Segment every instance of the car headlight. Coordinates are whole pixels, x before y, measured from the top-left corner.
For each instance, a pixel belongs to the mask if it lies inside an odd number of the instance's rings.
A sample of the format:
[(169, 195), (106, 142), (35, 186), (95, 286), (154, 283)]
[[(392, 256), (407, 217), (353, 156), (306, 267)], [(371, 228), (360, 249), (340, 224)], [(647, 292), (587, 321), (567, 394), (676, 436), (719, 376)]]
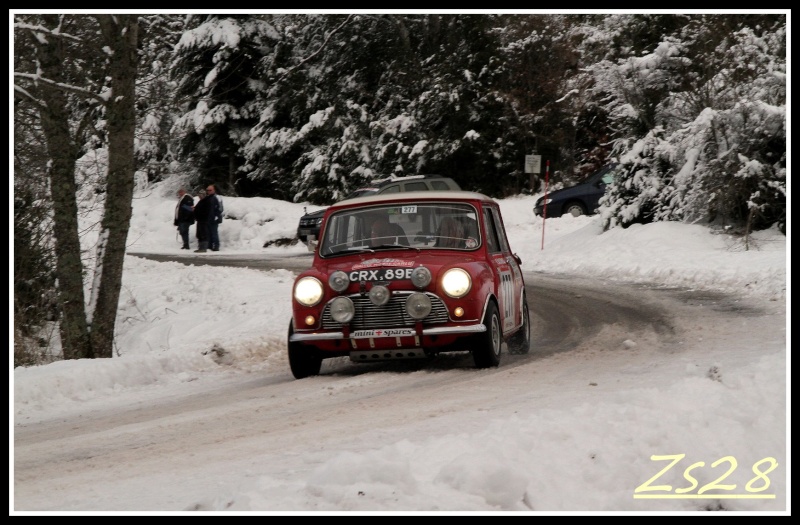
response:
[(339, 323), (345, 324), (349, 322), (353, 319), (355, 312), (354, 304), (351, 299), (344, 297), (337, 297), (330, 302), (330, 313), (333, 320)]
[(429, 315), (432, 309), (431, 299), (426, 294), (418, 292), (410, 294), (406, 300), (405, 305), (407, 313), (415, 320), (419, 320), (423, 319)]
[(442, 286), (445, 293), (449, 296), (455, 298), (459, 298), (464, 296), (471, 290), (471, 278), (468, 272), (460, 268), (453, 268), (446, 271), (442, 278)]
[(308, 276), (302, 278), (295, 283), (294, 294), (294, 298), (301, 304), (305, 306), (313, 306), (319, 303), (323, 295), (323, 288), (321, 283), (318, 279)]
[(381, 285), (373, 286), (369, 293), (369, 298), (372, 303), (377, 306), (382, 306), (388, 303), (390, 298), (391, 293), (387, 287)]
[(411, 275), (411, 280), (414, 285), (418, 288), (424, 288), (429, 285), (432, 279), (431, 272), (425, 267), (419, 267), (414, 269)]
[(346, 273), (342, 271), (337, 270), (332, 273), (329, 277), (328, 282), (329, 286), (336, 292), (340, 292), (346, 289), (350, 282), (348, 277)]

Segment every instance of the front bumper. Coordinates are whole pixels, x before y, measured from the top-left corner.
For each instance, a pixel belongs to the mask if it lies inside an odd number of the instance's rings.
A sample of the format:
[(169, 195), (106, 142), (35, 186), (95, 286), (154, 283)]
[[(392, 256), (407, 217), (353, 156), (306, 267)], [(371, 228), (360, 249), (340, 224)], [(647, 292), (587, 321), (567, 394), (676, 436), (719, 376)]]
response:
[[(486, 332), (486, 326), (483, 323), (471, 325), (442, 327), (423, 328), (421, 336), (453, 335), (481, 333)], [(336, 332), (310, 333), (293, 333), (289, 338), (289, 342), (301, 342), (331, 340), (341, 340), (345, 339), (344, 332), (340, 331)], [(395, 338), (391, 336), (381, 337), (358, 338), (359, 339)], [(356, 338), (347, 338), (348, 339), (358, 340)]]
[(314, 238), (318, 238), (319, 233), (320, 229), (304, 228), (299, 228), (297, 232), (297, 236), (302, 242), (306, 242), (309, 236), (313, 236)]

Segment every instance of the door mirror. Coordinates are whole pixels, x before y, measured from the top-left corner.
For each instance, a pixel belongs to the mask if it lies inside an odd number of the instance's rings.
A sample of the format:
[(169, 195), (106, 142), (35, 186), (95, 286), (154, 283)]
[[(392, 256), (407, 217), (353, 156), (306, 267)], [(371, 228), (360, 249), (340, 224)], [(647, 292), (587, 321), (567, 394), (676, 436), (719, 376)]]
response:
[(309, 252), (313, 252), (317, 249), (319, 242), (314, 235), (309, 235), (307, 238), (307, 247)]
[(513, 254), (512, 255), (514, 259), (515, 259), (519, 266), (523, 265), (522, 264), (521, 258), (515, 253)]

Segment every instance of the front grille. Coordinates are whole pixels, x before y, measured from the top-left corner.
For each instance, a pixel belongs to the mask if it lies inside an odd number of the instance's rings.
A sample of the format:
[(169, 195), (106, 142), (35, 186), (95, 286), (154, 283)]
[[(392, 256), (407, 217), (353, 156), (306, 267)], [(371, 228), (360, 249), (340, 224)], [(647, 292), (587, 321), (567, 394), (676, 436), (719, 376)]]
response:
[[(355, 307), (355, 315), (349, 326), (354, 330), (407, 327), (415, 326), (416, 321), (408, 315), (405, 309), (405, 301), (412, 292), (394, 292), (386, 305), (380, 306), (373, 305), (367, 295), (354, 294), (349, 296)], [(434, 294), (425, 292), (432, 302), (432, 311), (423, 321), (426, 325), (444, 323), (448, 321), (448, 314), (446, 306), (440, 298)], [(330, 306), (326, 305), (323, 310), (322, 317), (322, 326), (326, 329), (339, 329), (342, 325), (332, 319), (330, 313)]]

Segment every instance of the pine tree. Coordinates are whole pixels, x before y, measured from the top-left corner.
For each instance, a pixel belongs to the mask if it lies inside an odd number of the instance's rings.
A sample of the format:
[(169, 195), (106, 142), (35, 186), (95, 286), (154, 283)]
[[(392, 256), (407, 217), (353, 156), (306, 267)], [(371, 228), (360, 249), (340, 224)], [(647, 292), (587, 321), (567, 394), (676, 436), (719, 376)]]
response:
[(184, 99), (184, 112), (173, 128), (179, 144), (178, 153), (182, 160), (198, 171), (196, 181), (202, 184), (212, 182), (220, 184), (225, 192), (240, 193), (239, 181), (243, 178), (238, 169), (245, 163), (240, 149), (248, 140), (250, 131), (257, 122), (259, 115), (251, 110), (250, 104), (265, 87), (258, 74), (266, 50), (273, 49), (280, 37), (269, 20), (269, 15), (210, 15), (198, 16), (190, 21), (191, 27), (184, 32), (175, 49), (175, 56), (170, 68), (177, 86), (177, 95)]

